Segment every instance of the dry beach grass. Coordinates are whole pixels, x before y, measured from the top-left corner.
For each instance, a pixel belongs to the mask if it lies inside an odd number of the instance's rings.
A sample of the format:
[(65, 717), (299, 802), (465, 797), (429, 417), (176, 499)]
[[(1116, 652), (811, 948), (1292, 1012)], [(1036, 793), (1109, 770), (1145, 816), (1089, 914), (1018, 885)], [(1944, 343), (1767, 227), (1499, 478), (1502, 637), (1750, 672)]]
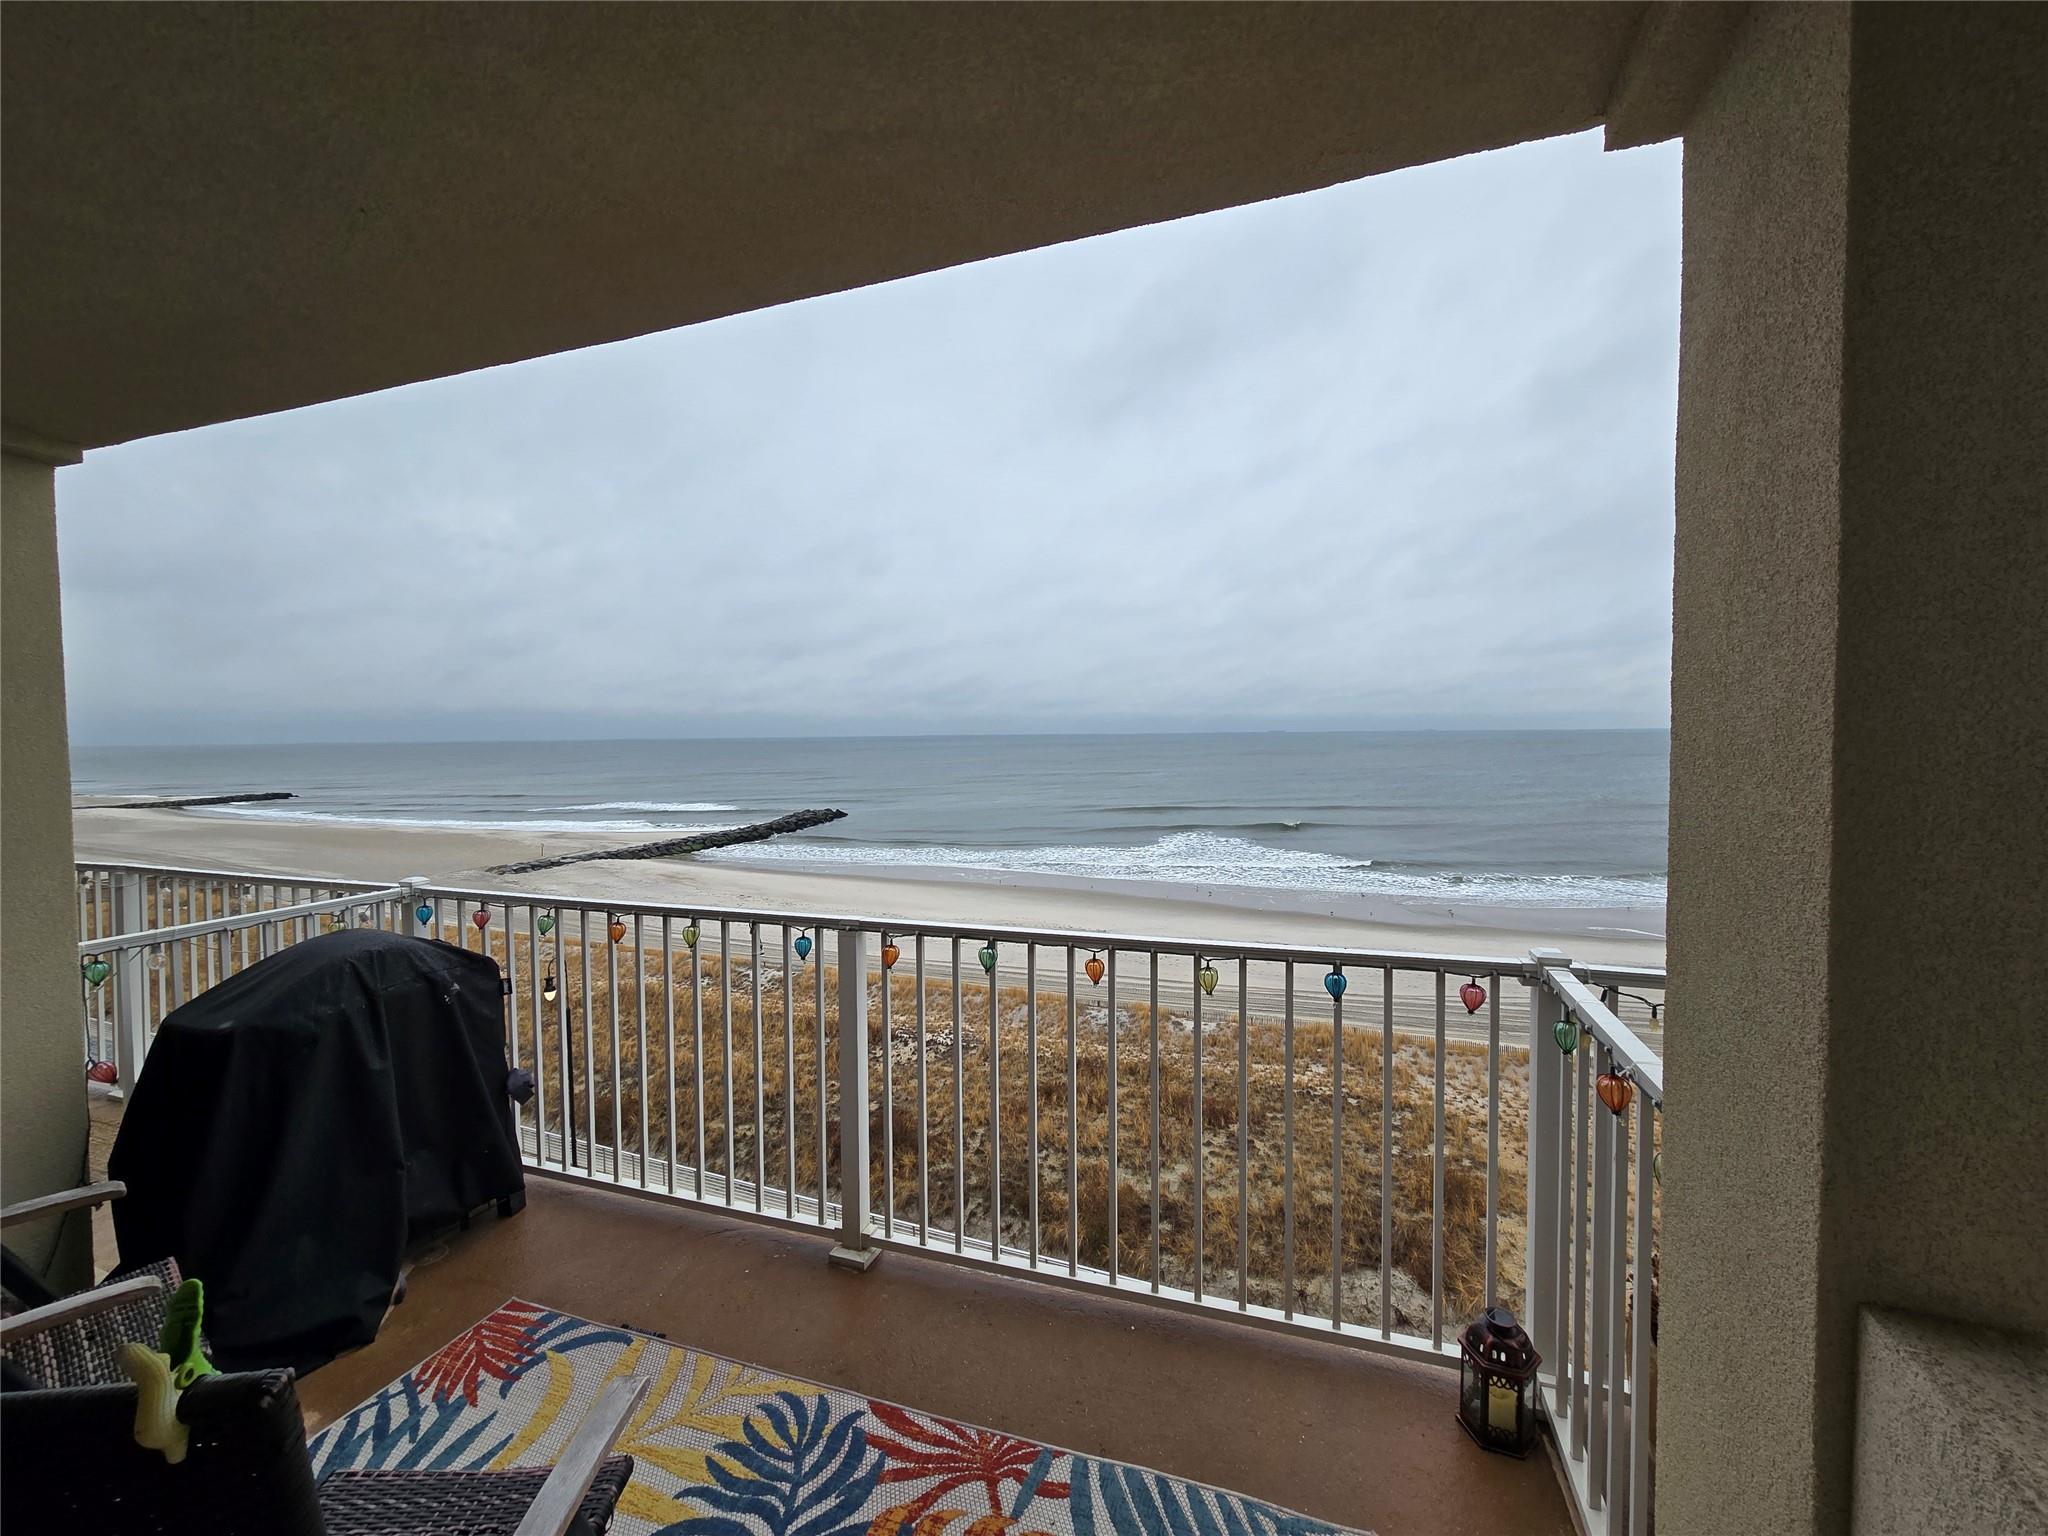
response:
[[(1200, 1136), (1196, 1133), (1196, 1038), (1188, 1017), (1118, 1000), (1114, 1241), (1119, 1272), (1151, 1280), (1155, 1229), (1160, 1283), (1187, 1289), (1195, 1280), (1198, 1214), (1205, 1291), (1234, 1297), (1241, 1238), (1249, 1301), (1328, 1316), (1332, 1281), (1338, 1083), (1342, 1078), (1342, 1306), (1348, 1322), (1378, 1323), (1381, 1267), (1383, 1048), (1378, 1027), (1345, 1029), (1340, 1074), (1328, 1021), (1295, 1026), (1290, 1107), (1283, 1023), (1253, 1016), (1244, 1028), (1242, 1092), (1236, 1012), (1208, 1010), (1202, 1037)], [(960, 986), (958, 1043), (951, 981), (927, 981), (922, 1035), (917, 1024), (917, 983), (905, 960), (890, 977), (885, 1026), (879, 972), (868, 981), (872, 1188), (901, 1224), (931, 1232), (989, 1238), (998, 1153), (1002, 1242), (1021, 1251), (1029, 1243), (1034, 1164), (1040, 1252), (1103, 1269), (1111, 1248), (1110, 1031), (1101, 989), (1080, 981), (1073, 1033), (1073, 1124), (1069, 1129), (1068, 1022), (1064, 989), (1039, 991), (1034, 1032), (1023, 987), (997, 989), (998, 1056), (989, 1051), (990, 986), (976, 977)], [(824, 967), (824, 1049), (819, 1055), (818, 970), (799, 964), (786, 1000), (779, 952), (764, 953), (758, 1018), (750, 963), (737, 957), (726, 977), (715, 954), (697, 961), (704, 1013), (700, 1055), (688, 950), (643, 950), (594, 938), (587, 996), (579, 941), (542, 945), (543, 975), (559, 966), (560, 1014), (544, 1013), (540, 1045), (550, 1127), (560, 1130), (564, 1018), (574, 1076), (568, 1107), (583, 1138), (587, 1096), (600, 1151), (617, 1135), (631, 1174), (644, 1131), (658, 1188), (672, 1128), (680, 1162), (692, 1165), (698, 1141), (695, 1084), (702, 1069), (704, 1169), (751, 1189), (758, 1157), (774, 1211), (791, 1168), (799, 1194), (819, 1190), (819, 1115), (823, 1114), (826, 1189), (837, 1179), (837, 973)], [(1391, 1258), (1394, 1326), (1426, 1332), (1431, 1298), (1435, 1042), (1397, 1035), (1392, 1058)], [(1446, 1048), (1443, 1269), (1447, 1319), (1463, 1319), (1484, 1304), (1487, 1106), (1485, 1047), (1454, 1043)], [(1503, 1047), (1500, 1103), (1499, 1258), (1502, 1300), (1518, 1306), (1524, 1225), (1527, 1052)], [(1159, 1205), (1154, 1229), (1152, 1174), (1154, 1050), (1157, 1054)], [(517, 993), (536, 997), (526, 937), (516, 938)], [(1292, 1108), (1292, 1286), (1289, 1290), (1288, 1120)], [(919, 1169), (919, 1053), (924, 1063), (924, 1168)], [(531, 1061), (533, 1018), (522, 1024), (521, 1056)]]
[[(926, 983), (922, 1033), (909, 954), (889, 976), (885, 1025), (880, 969), (868, 979), (871, 1187), (899, 1224), (949, 1242), (956, 1225), (984, 1244), (999, 1217), (1003, 1245), (1022, 1251), (1031, 1239), (1032, 1169), (1036, 1167), (1038, 1249), (1055, 1263), (1107, 1268), (1147, 1281), (1167, 1286), (1192, 1287), (1199, 1253), (1204, 1291), (1234, 1298), (1241, 1252), (1248, 1301), (1327, 1318), (1338, 1242), (1344, 1320), (1377, 1325), (1382, 1272), (1390, 1272), (1392, 1325), (1425, 1334), (1431, 1326), (1436, 1044), (1427, 1034), (1393, 1037), (1386, 1244), (1382, 1239), (1382, 1114), (1386, 1064), (1376, 1015), (1343, 1030), (1341, 1073), (1328, 1015), (1295, 1024), (1291, 1096), (1284, 1024), (1254, 1011), (1241, 1029), (1226, 986), (1205, 1006), (1197, 1133), (1195, 1037), (1187, 1011), (1163, 1009), (1156, 1018), (1127, 979), (1115, 1027), (1116, 1150), (1110, 1152), (1111, 1033), (1104, 988), (1077, 980), (1070, 1126), (1065, 976), (1040, 975), (1034, 1036), (1025, 988), (997, 987), (997, 1054), (990, 1053), (990, 987), (969, 955), (957, 1000), (949, 979)], [(591, 924), (587, 995), (583, 945), (568, 926), (540, 944), (539, 970), (524, 926), (511, 937), (518, 1057), (532, 1066), (540, 976), (555, 974), (560, 997), (538, 1032), (549, 1130), (562, 1129), (565, 1033), (574, 1074), (567, 1100), (580, 1144), (594, 1136), (602, 1169), (615, 1149), (636, 1181), (642, 1145), (652, 1154), (646, 1182), (662, 1188), (671, 1140), (686, 1171), (702, 1136), (705, 1174), (738, 1183), (749, 1206), (758, 1158), (767, 1210), (784, 1209), (784, 1184), (814, 1196), (820, 1188), (821, 1116), (825, 1189), (837, 1180), (837, 975), (820, 954), (797, 967), (786, 999), (780, 942), (762, 948), (758, 1018), (753, 967), (739, 944), (726, 972), (708, 935), (695, 959), (677, 936), (664, 952), (656, 924), (616, 945)], [(1484, 1305), (1488, 1109), (1485, 1046), (1452, 1040), (1445, 1048), (1442, 1273), (1447, 1333)], [(1498, 1299), (1520, 1310), (1525, 1238), (1527, 1051), (1503, 1044), (1499, 1082)], [(439, 937), (507, 959), (505, 929), (443, 924)], [(1153, 1212), (1153, 1053), (1157, 1052), (1158, 1208)], [(918, 1068), (924, 1062), (923, 1160), (920, 1164)], [(1341, 1204), (1335, 1201), (1341, 1079)], [(1000, 1210), (989, 1197), (1000, 1167)]]

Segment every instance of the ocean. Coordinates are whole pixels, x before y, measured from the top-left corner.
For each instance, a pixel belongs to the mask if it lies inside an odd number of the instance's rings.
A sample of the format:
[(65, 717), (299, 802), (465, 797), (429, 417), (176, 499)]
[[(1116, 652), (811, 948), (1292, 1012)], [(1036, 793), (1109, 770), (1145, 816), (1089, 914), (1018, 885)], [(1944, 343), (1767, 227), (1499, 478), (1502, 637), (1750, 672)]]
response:
[(1254, 733), (188, 747), (78, 747), (73, 759), (78, 794), (192, 795), (243, 790), (292, 790), (295, 801), (205, 811), (224, 817), (416, 826), (665, 834), (753, 822), (799, 808), (840, 807), (848, 818), (812, 832), (702, 857), (870, 872), (944, 870), (1134, 882), (1157, 886), (1378, 897), (1419, 905), (1591, 908), (1660, 908), (1665, 900), (1668, 732), (1643, 731)]

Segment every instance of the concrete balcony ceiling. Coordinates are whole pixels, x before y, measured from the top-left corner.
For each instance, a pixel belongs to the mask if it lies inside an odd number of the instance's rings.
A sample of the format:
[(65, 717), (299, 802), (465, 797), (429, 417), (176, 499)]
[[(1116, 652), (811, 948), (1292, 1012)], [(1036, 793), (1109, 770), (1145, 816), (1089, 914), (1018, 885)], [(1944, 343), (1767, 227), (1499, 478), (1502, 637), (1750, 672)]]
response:
[(14, 437), (89, 448), (624, 338), (1023, 249), (1309, 189), (1596, 124), (1647, 70), (1634, 55), (1673, 30), (1666, 9), (1627, 4), (1283, 6), (126, 7), (59, 4), (9, 8), (4, 55), (4, 413)]

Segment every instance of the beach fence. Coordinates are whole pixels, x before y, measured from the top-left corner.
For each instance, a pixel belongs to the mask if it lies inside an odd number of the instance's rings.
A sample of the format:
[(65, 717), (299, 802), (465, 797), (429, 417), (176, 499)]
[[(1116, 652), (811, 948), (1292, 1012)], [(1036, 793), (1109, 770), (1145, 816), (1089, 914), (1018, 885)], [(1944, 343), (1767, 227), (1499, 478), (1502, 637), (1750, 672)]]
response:
[(80, 865), (80, 950), (88, 1055), (127, 1085), (165, 1011), (279, 947), (345, 924), (423, 935), (493, 955), (506, 975), (507, 1060), (533, 1076), (535, 1093), (513, 1112), (530, 1171), (829, 1236), (834, 1262), (863, 1269), (889, 1249), (1437, 1364), (1455, 1363), (1458, 1329), (1484, 1306), (1507, 1305), (1522, 1318), (1543, 1357), (1542, 1400), (1580, 1517), (1592, 1532), (1648, 1530), (1653, 1466), (1662, 970), (1578, 963), (1559, 953), (1446, 955), (627, 902), (397, 881), (382, 885), (220, 871)]

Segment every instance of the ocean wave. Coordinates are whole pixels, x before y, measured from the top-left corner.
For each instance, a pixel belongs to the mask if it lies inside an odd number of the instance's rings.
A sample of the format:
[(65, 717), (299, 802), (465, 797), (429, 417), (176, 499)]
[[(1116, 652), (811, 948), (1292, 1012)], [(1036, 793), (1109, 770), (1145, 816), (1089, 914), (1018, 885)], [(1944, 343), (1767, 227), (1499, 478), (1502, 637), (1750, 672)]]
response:
[(1182, 832), (1137, 846), (1049, 846), (1022, 848), (981, 848), (788, 841), (705, 855), (731, 860), (978, 870), (1082, 878), (1377, 896), (1433, 905), (1524, 906), (1572, 908), (1659, 906), (1665, 901), (1665, 881), (1656, 877), (1448, 871), (1388, 867), (1306, 850), (1288, 849), (1210, 832)]
[(1194, 833), (1201, 832), (1293, 832), (1335, 825), (1319, 821), (1275, 819), (1259, 821), (1233, 821), (1114, 823), (1094, 829), (1101, 832)]
[(312, 823), (419, 830), (513, 833), (637, 832), (675, 836), (722, 829), (730, 823), (692, 825), (637, 819), (499, 819), (407, 816), (394, 814), (324, 812), (256, 806), (227, 806), (205, 807), (200, 814), (285, 823)]
[(1109, 805), (1101, 808), (1107, 812), (1142, 814), (1161, 814), (1179, 812), (1242, 812), (1268, 810), (1297, 810), (1313, 812), (1381, 812), (1413, 808), (1360, 802), (1325, 804), (1297, 805), (1292, 803), (1278, 804), (1198, 802), (1173, 802), (1173, 803)]
[(738, 811), (739, 807), (723, 803), (705, 802), (664, 802), (630, 800), (540, 807), (544, 811), (627, 811), (649, 813), (713, 813)]

